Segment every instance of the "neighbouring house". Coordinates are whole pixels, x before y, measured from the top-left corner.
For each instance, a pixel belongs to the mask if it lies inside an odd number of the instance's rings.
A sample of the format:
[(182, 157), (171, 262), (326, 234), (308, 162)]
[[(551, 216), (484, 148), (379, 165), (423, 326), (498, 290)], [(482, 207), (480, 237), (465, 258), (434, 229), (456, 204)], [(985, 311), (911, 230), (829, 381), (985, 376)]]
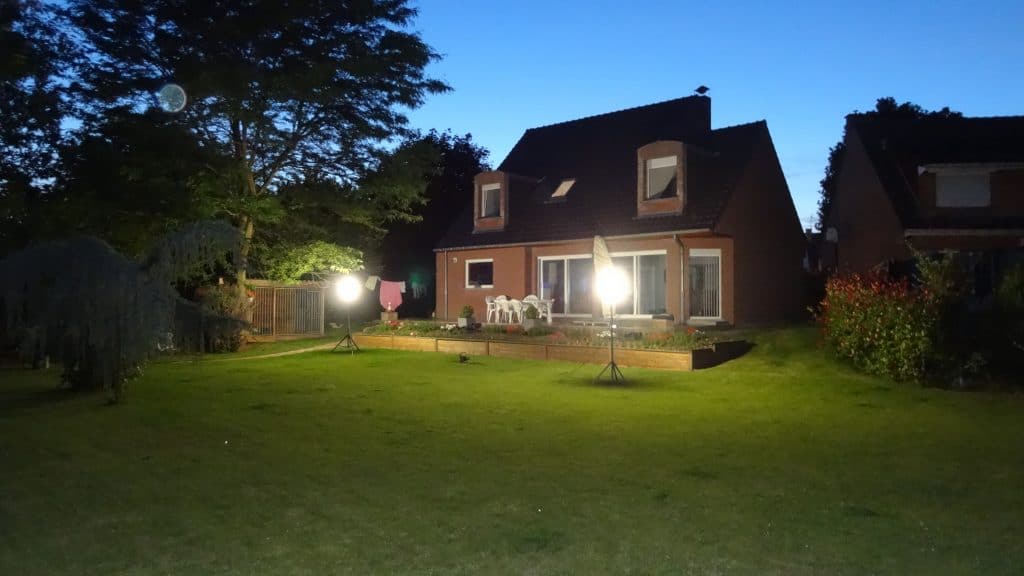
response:
[(765, 121), (715, 129), (711, 127), (711, 98), (693, 96), (527, 130), (498, 169), (476, 175), (473, 194), (436, 249), (438, 318), (454, 318), (465, 303), (473, 306), (482, 319), (486, 296), (521, 298), (530, 293), (553, 301), (554, 317), (591, 318), (602, 315), (593, 284), (592, 246), (595, 235), (604, 237), (614, 263), (624, 269), (632, 281), (632, 292), (616, 310), (616, 316), (639, 318), (666, 317), (693, 324), (749, 324), (781, 321), (800, 315), (805, 239)]
[(830, 212), (826, 222), (827, 258), (842, 272), (864, 272), (882, 264), (902, 266), (912, 259), (914, 250), (925, 254), (943, 251), (961, 251), (973, 274), (974, 296), (987, 298), (1006, 268), (1024, 258), (1024, 117), (887, 118), (868, 114), (847, 115), (845, 142), (846, 150)]

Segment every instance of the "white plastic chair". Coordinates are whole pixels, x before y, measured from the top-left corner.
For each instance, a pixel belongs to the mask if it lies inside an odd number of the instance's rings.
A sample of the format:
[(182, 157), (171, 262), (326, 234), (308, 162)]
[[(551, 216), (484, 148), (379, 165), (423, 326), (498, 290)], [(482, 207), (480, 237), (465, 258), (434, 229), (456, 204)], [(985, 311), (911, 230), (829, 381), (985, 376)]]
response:
[(497, 304), (495, 301), (495, 297), (491, 296), (485, 296), (486, 308), (486, 322), (491, 323), (492, 314), (496, 322), (498, 319), (499, 313), (499, 309)]
[(498, 322), (501, 323), (507, 322), (510, 312), (509, 302), (507, 296), (503, 295), (499, 295), (494, 300), (497, 310)]
[(523, 306), (521, 301), (516, 299), (508, 300), (509, 310), (509, 323), (522, 323), (522, 318)]

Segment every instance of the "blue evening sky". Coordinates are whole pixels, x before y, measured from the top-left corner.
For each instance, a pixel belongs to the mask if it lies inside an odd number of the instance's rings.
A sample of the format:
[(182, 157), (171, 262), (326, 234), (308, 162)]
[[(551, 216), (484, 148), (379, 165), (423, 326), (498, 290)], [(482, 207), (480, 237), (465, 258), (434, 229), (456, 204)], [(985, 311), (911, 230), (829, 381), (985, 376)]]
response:
[(969, 116), (1024, 115), (1024, 0), (977, 2), (793, 2), (575, 1), (542, 1), (418, 0), (420, 14), (414, 26), (443, 58), (429, 71), (455, 88), (451, 93), (432, 97), (410, 116), (413, 127), (447, 129), (473, 135), (474, 141), (490, 150), (492, 165), (500, 162), (527, 128), (689, 95), (702, 83), (710, 87), (714, 128), (766, 119), (801, 220), (809, 227), (815, 218), (818, 184), (825, 167), (829, 148), (840, 139), (846, 113), (873, 108), (876, 98), (887, 95), (931, 109), (948, 106)]

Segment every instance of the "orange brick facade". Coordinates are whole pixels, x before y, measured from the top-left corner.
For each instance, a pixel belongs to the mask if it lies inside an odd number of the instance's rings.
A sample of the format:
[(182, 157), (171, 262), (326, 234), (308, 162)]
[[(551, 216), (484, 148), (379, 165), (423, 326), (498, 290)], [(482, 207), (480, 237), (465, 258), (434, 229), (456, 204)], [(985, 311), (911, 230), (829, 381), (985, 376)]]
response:
[[(486, 308), (485, 297), (502, 295), (520, 299), (529, 294), (540, 294), (539, 277), (539, 262), (542, 257), (581, 255), (592, 254), (592, 239), (571, 242), (504, 247), (444, 250), (436, 252), (437, 278), (437, 299), (436, 314), (438, 318), (455, 319), (465, 304), (473, 306), (478, 319), (482, 320)], [(686, 276), (688, 248), (711, 248), (721, 250), (721, 280), (722, 320), (728, 323), (735, 323), (733, 300), (734, 284), (733, 239), (725, 237), (677, 235), (667, 234), (662, 236), (614, 239), (607, 239), (608, 250), (613, 254), (620, 253), (665, 251), (666, 259), (666, 310), (678, 321), (687, 321), (685, 305), (689, 302)], [(492, 259), (494, 267), (494, 283), (492, 288), (467, 287), (466, 260)], [(592, 304), (592, 314), (600, 317), (600, 303), (595, 300)]]

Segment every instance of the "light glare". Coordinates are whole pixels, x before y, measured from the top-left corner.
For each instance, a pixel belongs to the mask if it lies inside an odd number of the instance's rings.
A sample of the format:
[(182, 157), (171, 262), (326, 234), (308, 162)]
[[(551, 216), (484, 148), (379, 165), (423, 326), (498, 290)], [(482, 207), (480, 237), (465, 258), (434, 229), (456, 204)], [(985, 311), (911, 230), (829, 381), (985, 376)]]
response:
[(599, 296), (604, 304), (612, 306), (616, 305), (622, 301), (629, 292), (629, 281), (627, 276), (621, 268), (614, 266), (607, 266), (598, 271), (595, 280), (596, 288)]
[(352, 303), (357, 299), (362, 288), (362, 286), (358, 279), (353, 276), (344, 276), (336, 282), (335, 288), (338, 298), (345, 303)]

